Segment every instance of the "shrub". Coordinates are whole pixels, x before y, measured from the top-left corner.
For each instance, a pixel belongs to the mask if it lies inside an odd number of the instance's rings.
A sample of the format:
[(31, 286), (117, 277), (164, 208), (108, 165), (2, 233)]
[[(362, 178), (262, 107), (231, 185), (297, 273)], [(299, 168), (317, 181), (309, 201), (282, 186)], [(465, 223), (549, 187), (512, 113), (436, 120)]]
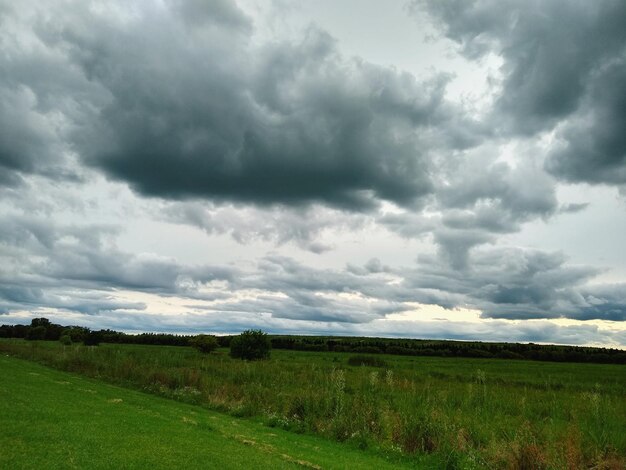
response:
[(210, 353), (215, 350), (218, 346), (218, 342), (215, 336), (202, 334), (194, 337), (190, 339), (189, 344), (196, 349), (203, 353)]
[(266, 359), (270, 357), (271, 343), (267, 334), (260, 330), (246, 330), (239, 335), (232, 338), (230, 345), (230, 353), (231, 357), (249, 360)]
[(68, 346), (72, 344), (72, 340), (70, 336), (66, 334), (67, 335), (62, 335), (59, 339), (60, 343), (64, 345), (64, 346)]

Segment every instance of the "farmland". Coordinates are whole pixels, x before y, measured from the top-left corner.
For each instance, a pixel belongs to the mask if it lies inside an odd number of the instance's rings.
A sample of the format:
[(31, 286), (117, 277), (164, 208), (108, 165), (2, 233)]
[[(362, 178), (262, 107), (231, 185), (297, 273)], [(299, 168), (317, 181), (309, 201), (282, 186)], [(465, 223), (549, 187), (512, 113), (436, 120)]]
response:
[(270, 361), (249, 362), (231, 359), (224, 348), (207, 355), (186, 347), (104, 344), (95, 348), (79, 345), (63, 346), (55, 341), (0, 340), (0, 352), (105, 382), (172, 399), (234, 418), (303, 439), (319, 436), (327, 443), (342, 442), (339, 448), (394, 462), (434, 468), (623, 468), (626, 454), (626, 370), (623, 365), (538, 362), (517, 360), (397, 356), (389, 355), (364, 356), (335, 352), (273, 351)]

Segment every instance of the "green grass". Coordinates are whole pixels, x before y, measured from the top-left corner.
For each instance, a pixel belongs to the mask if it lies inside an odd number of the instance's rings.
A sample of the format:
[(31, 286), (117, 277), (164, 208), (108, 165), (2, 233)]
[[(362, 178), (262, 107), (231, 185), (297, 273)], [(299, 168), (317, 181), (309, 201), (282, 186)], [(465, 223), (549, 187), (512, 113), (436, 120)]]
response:
[(107, 344), (90, 348), (79, 346), (64, 347), (57, 343), (0, 340), (0, 351), (114, 383), (254, 420), (278, 430), (292, 431), (298, 439), (318, 435), (330, 441), (343, 441), (346, 449), (367, 449), (370, 454), (408, 460), (412, 465), (439, 468), (524, 468), (530, 460), (538, 468), (624, 468), (626, 452), (626, 367), (618, 365), (578, 364), (457, 358), (384, 356), (385, 367), (349, 366), (350, 353), (273, 351), (271, 360), (251, 363), (231, 359), (225, 350), (205, 356), (190, 348)]
[(20, 469), (89, 468), (142, 468), (317, 468), (397, 468), (402, 466), (402, 461), (388, 462), (377, 456), (311, 436), (301, 436), (280, 430), (271, 429), (251, 421), (238, 419), (198, 407), (118, 387), (3, 355), (0, 360), (0, 468)]

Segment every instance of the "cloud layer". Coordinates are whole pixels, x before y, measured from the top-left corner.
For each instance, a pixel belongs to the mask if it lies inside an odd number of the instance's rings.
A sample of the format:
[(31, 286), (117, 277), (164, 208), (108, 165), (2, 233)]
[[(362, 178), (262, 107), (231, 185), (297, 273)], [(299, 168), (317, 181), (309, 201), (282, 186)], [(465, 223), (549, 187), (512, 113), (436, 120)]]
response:
[[(603, 209), (572, 193), (581, 185), (626, 188), (626, 35), (624, 2), (421, 1), (410, 2), (412, 16), (439, 34), (433, 41), (450, 47), (455, 59), (483, 71), (489, 92), (483, 97), (456, 99), (450, 91), (453, 75), (425, 67), (420, 75), (344, 54), (341, 43), (315, 23), (291, 35), (276, 32), (269, 40), (258, 34), (261, 17), (242, 2), (175, 0), (130, 6), (120, 2), (1, 2), (0, 10), (0, 312), (8, 317), (45, 312), (134, 329), (162, 324), (177, 332), (211, 324), (216, 331), (232, 331), (254, 324), (271, 330), (402, 335), (421, 325), (431, 334), (454, 338), (503, 339), (498, 327), (521, 340), (626, 343), (620, 329), (626, 315), (626, 267), (612, 261), (583, 260), (554, 248), (509, 243), (510, 236), (540, 226), (559, 227), (562, 220), (600, 213)], [(426, 310), (444, 312), (434, 320)]]

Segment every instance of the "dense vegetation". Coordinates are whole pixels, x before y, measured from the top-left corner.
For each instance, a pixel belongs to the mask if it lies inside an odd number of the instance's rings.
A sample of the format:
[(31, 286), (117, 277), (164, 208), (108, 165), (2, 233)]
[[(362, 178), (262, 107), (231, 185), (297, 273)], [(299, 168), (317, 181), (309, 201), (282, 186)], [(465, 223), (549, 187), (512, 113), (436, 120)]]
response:
[[(346, 352), (372, 354), (389, 354), (410, 356), (464, 357), (513, 359), (564, 362), (626, 364), (626, 351), (618, 349), (570, 346), (511, 343), (495, 343), (387, 338), (342, 337), (324, 336), (298, 336), (268, 335), (272, 348), (288, 350)], [(59, 340), (62, 335), (69, 335), (73, 343), (86, 341), (90, 344), (108, 343), (183, 346), (191, 345), (190, 340), (195, 336), (158, 333), (144, 333), (135, 335), (109, 330), (92, 331), (87, 328), (76, 326), (67, 327), (55, 324), (44, 318), (32, 319), (31, 325), (0, 325), (0, 338), (21, 338), (35, 340)], [(219, 346), (228, 348), (234, 336), (221, 336), (216, 338)]]
[[(208, 356), (191, 348), (103, 344), (98, 347), (64, 346), (58, 342), (13, 340), (0, 340), (0, 352), (38, 361), (44, 364), (239, 416), (253, 417), (271, 426), (301, 433), (313, 433), (375, 452), (416, 460), (430, 458), (436, 468), (624, 468), (626, 452), (626, 369), (620, 365), (572, 364), (487, 359), (385, 356), (382, 367), (347, 364), (354, 355), (335, 352), (274, 351), (271, 359), (254, 363), (232, 359), (223, 348)], [(352, 363), (368, 364), (362, 356)]]

